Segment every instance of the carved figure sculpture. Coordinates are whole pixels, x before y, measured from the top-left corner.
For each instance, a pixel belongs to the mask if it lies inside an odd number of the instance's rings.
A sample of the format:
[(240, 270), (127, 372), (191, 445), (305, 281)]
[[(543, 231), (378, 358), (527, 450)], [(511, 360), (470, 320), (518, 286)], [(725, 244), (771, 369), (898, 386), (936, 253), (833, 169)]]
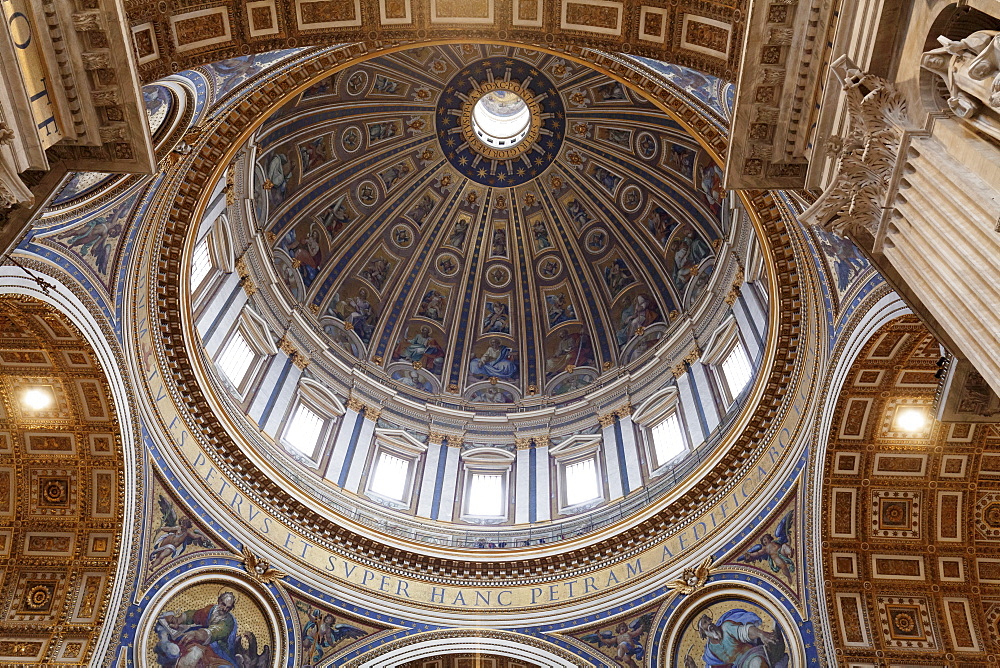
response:
[(939, 76), (944, 82), (949, 93), (948, 106), (957, 116), (1000, 142), (1000, 65), (1000, 31), (983, 30), (975, 32), (961, 40), (952, 40), (940, 35), (937, 40), (942, 46), (924, 53), (921, 60), (921, 67)]

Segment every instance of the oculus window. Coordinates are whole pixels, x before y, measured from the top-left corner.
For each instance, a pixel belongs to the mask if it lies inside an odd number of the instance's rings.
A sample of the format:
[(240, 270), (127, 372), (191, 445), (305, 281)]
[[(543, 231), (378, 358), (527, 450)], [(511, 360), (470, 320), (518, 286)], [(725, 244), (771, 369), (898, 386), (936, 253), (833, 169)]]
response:
[(526, 102), (520, 95), (508, 90), (497, 90), (488, 93), (478, 100), (472, 110), (472, 120), (477, 136), (488, 145), (500, 148), (510, 148), (521, 142), (527, 135), (531, 125), (531, 112)]

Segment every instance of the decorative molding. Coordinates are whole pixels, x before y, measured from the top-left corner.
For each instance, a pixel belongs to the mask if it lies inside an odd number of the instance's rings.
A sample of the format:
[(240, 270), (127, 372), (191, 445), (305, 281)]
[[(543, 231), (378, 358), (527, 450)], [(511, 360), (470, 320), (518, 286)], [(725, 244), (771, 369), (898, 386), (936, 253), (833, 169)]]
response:
[(257, 556), (250, 550), (248, 546), (242, 545), (241, 552), (243, 558), (242, 562), (245, 570), (253, 579), (263, 584), (270, 584), (287, 576), (287, 574), (277, 569), (271, 567), (269, 562)]
[(879, 77), (864, 73), (847, 56), (842, 56), (832, 66), (841, 82), (846, 95), (849, 126), (845, 137), (831, 139), (838, 154), (836, 176), (819, 198), (800, 216), (801, 220), (841, 235), (865, 233), (877, 239), (880, 228), (891, 210), (890, 203), (895, 194), (895, 177), (899, 167), (900, 150), (911, 127), (907, 115), (907, 101), (894, 85)]
[(710, 554), (699, 564), (695, 566), (691, 566), (684, 569), (680, 579), (667, 582), (666, 587), (670, 590), (676, 591), (683, 595), (689, 595), (697, 591), (703, 587), (711, 575), (711, 570), (713, 559)]

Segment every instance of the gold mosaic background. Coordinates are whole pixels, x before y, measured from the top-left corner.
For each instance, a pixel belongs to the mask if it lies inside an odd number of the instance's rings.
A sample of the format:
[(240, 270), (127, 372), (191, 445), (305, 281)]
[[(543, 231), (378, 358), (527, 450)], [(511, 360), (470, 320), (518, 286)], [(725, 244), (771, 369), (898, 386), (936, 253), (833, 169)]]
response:
[[(276, 650), (274, 632), (267, 620), (267, 616), (257, 598), (245, 589), (229, 581), (209, 581), (194, 584), (181, 590), (168, 599), (160, 610), (159, 615), (197, 610), (216, 604), (219, 596), (224, 592), (233, 592), (237, 598), (232, 613), (236, 621), (236, 634), (253, 633), (257, 640), (258, 651), (263, 652), (265, 645), (270, 647), (273, 655)], [(149, 638), (146, 657), (148, 666), (159, 666), (154, 647), (158, 639), (154, 629)]]
[[(8, 296), (0, 299), (0, 537), (0, 664), (53, 663), (87, 666), (103, 624), (120, 549), (120, 524), (123, 512), (123, 460), (118, 423), (106, 379), (92, 348), (72, 325), (56, 311), (33, 299)], [(20, 398), (25, 388), (46, 385), (55, 399), (50, 409), (27, 411)]]
[(896, 411), (915, 406), (931, 411), (939, 381), (935, 376), (940, 350), (937, 342), (916, 318), (909, 316), (887, 324), (865, 345), (849, 372), (837, 404), (829, 440), (823, 480), (823, 571), (838, 666), (865, 668), (888, 665), (982, 666), (996, 662), (988, 658), (1000, 648), (1000, 433), (993, 424), (943, 423), (932, 419), (922, 432), (907, 435), (896, 430)]

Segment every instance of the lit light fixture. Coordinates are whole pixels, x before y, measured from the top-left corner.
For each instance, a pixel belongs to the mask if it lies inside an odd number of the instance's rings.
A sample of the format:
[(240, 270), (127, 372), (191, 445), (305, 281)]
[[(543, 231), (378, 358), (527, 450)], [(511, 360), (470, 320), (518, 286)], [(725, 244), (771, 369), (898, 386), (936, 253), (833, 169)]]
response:
[(22, 396), (22, 402), (24, 407), (30, 410), (36, 411), (40, 411), (50, 407), (53, 401), (53, 397), (51, 391), (45, 388), (39, 387), (33, 387), (26, 390)]
[(922, 431), (925, 427), (927, 423), (927, 418), (924, 410), (916, 408), (906, 408), (898, 412), (896, 418), (896, 427), (901, 431), (909, 433), (914, 433)]

